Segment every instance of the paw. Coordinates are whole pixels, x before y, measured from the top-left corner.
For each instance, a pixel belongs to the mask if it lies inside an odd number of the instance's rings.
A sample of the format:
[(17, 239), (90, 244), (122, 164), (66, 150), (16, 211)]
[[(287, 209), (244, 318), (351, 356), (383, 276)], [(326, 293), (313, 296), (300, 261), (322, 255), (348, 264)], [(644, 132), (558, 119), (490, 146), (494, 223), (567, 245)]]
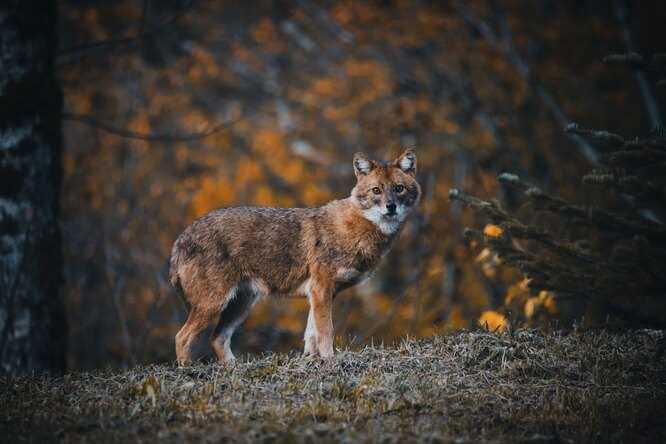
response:
[(322, 359), (328, 359), (333, 357), (334, 356), (334, 352), (332, 348), (330, 350), (322, 351), (320, 351), (320, 355)]
[(193, 361), (190, 357), (179, 357), (176, 362), (178, 367), (181, 368), (192, 366), (194, 362)]
[(224, 359), (218, 359), (218, 364), (220, 365), (227, 366), (231, 366), (235, 365), (236, 361), (236, 358), (233, 356), (229, 357), (225, 357)]
[(303, 357), (314, 357), (318, 355), (318, 353), (316, 349), (310, 349), (306, 347), (303, 352)]
[(304, 347), (303, 356), (318, 356), (317, 342), (315, 337), (313, 336), (309, 336), (304, 339), (305, 344)]
[(334, 349), (333, 348), (332, 343), (328, 342), (327, 343), (321, 344), (320, 343), (319, 350), (319, 356), (324, 359), (327, 359), (333, 357), (334, 353)]

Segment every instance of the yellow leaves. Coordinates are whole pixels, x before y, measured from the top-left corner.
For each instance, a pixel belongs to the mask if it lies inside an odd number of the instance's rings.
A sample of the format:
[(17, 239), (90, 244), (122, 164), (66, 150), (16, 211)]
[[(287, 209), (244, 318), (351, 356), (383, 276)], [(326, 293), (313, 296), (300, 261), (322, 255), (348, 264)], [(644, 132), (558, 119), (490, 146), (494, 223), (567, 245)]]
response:
[(250, 183), (259, 181), (264, 177), (260, 167), (257, 162), (246, 156), (242, 156), (240, 159), (236, 168), (236, 185), (239, 187), (243, 187)]
[(220, 68), (213, 54), (209, 51), (199, 46), (195, 46), (191, 51), (192, 63), (188, 72), (189, 79), (195, 83), (203, 79), (204, 75), (209, 78), (218, 76), (220, 72)]
[(151, 130), (151, 126), (149, 122), (148, 115), (147, 113), (142, 113), (137, 115), (131, 120), (128, 125), (129, 130), (139, 133), (149, 133)]
[(365, 86), (362, 90), (358, 100), (362, 102), (367, 102), (386, 93), (390, 92), (391, 84), (388, 70), (385, 66), (377, 62), (370, 60), (363, 60), (353, 59), (345, 62), (345, 69), (348, 75), (352, 77), (359, 77), (366, 80)]
[(391, 85), (389, 74), (385, 66), (373, 60), (359, 59), (351, 59), (344, 63), (344, 69), (349, 76), (353, 78), (355, 77), (365, 79), (365, 83), (363, 88), (360, 93), (355, 99), (363, 103), (366, 103), (390, 91)]
[(484, 233), (486, 236), (493, 237), (498, 237), (502, 236), (503, 232), (503, 230), (500, 226), (492, 224), (487, 224), (484, 229)]
[(240, 43), (234, 42), (231, 46), (232, 58), (237, 60), (237, 61), (245, 64), (253, 70), (258, 72), (262, 69), (263, 65), (261, 61), (254, 52), (244, 47)]
[(175, 159), (178, 166), (182, 168), (188, 160), (190, 156), (190, 151), (189, 146), (183, 143), (179, 143), (175, 148)]
[(203, 179), (198, 191), (192, 200), (192, 210), (195, 216), (200, 216), (216, 208), (230, 205), (236, 201), (236, 193), (233, 185), (225, 178), (220, 178), (216, 179), (209, 177)]
[(505, 297), (504, 303), (508, 306), (512, 306), (516, 303), (522, 305), (526, 299), (529, 295), (529, 290), (528, 286), (529, 282), (529, 279), (524, 279), (519, 282), (510, 286)]
[(194, 132), (201, 131), (206, 129), (208, 125), (208, 119), (201, 112), (195, 111), (190, 111), (182, 115), (181, 120), (184, 128), (188, 131)]
[(280, 175), (288, 182), (292, 184), (296, 184), (300, 182), (303, 178), (305, 174), (305, 169), (303, 163), (300, 159), (295, 159), (291, 158), (280, 170)]
[(267, 160), (275, 156), (284, 156), (285, 147), (282, 135), (277, 131), (271, 128), (261, 128), (256, 134), (252, 142), (252, 149), (256, 152), (265, 155)]
[(331, 15), (333, 19), (343, 26), (346, 25), (352, 21), (354, 17), (351, 8), (346, 5), (342, 4), (337, 4), (339, 5), (334, 6), (331, 11)]
[[(252, 149), (259, 154), (263, 156), (265, 161), (271, 168), (271, 170), (281, 177), (288, 183), (294, 185), (301, 184), (307, 179), (305, 166), (302, 160), (291, 153), (287, 148), (281, 133), (271, 128), (264, 128), (257, 133), (252, 142)], [(258, 196), (265, 202), (265, 193), (259, 193)]]
[(285, 45), (273, 22), (269, 18), (264, 18), (259, 21), (259, 23), (252, 28), (252, 36), (257, 43), (261, 45), (261, 49), (272, 53), (276, 53), (285, 50)]
[(341, 83), (338, 79), (331, 77), (326, 77), (315, 81), (312, 87), (314, 93), (319, 95), (331, 97), (339, 96), (342, 90), (340, 89)]
[(271, 188), (265, 185), (260, 185), (257, 189), (255, 193), (254, 201), (257, 205), (270, 207), (277, 206), (277, 201)]
[(534, 318), (540, 314), (555, 315), (559, 313), (559, 311), (552, 293), (547, 291), (539, 291), (538, 297), (530, 297), (525, 304), (524, 311), (526, 318), (530, 319)]
[(373, 77), (376, 72), (380, 69), (377, 63), (371, 60), (351, 59), (345, 63), (345, 68), (346, 72), (349, 76), (356, 77)]
[(478, 324), (483, 327), (488, 329), (490, 331), (504, 331), (507, 327), (508, 323), (506, 317), (500, 313), (496, 311), (490, 310), (485, 310), (481, 315), (478, 321)]
[(324, 204), (327, 200), (331, 199), (330, 193), (324, 190), (319, 186), (315, 184), (309, 184), (303, 192), (303, 200), (306, 206), (316, 206)]

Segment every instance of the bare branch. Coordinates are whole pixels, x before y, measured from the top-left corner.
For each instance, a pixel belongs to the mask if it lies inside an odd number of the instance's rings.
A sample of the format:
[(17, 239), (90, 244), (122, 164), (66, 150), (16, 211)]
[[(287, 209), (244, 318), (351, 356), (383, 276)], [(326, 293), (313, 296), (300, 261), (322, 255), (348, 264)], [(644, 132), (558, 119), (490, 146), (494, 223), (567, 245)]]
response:
[(147, 26), (147, 17), (148, 1), (144, 2), (141, 22), (138, 31), (132, 36), (110, 39), (104, 39), (73, 46), (68, 48), (61, 49), (57, 54), (57, 59), (67, 58), (87, 52), (131, 44), (139, 40), (163, 31), (167, 27), (171, 25), (187, 14), (193, 7), (196, 0), (188, 0), (181, 9), (180, 9), (172, 16), (163, 22), (151, 26)]
[(226, 120), (213, 126), (205, 131), (197, 133), (141, 133), (122, 128), (119, 128), (100, 120), (93, 116), (69, 113), (62, 113), (62, 119), (83, 123), (90, 126), (121, 137), (135, 139), (150, 141), (172, 142), (197, 140), (206, 138), (224, 129), (234, 122), (236, 119)]

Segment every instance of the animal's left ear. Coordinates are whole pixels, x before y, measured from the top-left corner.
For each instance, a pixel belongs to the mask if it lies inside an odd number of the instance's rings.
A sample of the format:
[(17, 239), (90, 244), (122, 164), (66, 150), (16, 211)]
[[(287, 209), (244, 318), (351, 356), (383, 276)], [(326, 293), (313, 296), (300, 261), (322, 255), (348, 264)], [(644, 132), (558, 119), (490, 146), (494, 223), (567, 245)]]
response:
[(394, 165), (399, 168), (404, 172), (414, 177), (416, 174), (417, 160), (416, 155), (414, 149), (408, 148), (398, 157), (394, 160)]

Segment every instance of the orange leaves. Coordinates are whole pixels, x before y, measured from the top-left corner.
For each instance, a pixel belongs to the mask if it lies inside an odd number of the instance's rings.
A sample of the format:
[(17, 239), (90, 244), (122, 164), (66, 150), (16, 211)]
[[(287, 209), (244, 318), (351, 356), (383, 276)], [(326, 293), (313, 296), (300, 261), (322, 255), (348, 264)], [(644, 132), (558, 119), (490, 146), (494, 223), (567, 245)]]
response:
[(151, 127), (147, 113), (142, 113), (137, 115), (129, 122), (128, 127), (130, 130), (139, 133), (144, 133), (142, 134), (150, 133)]
[(504, 331), (507, 327), (508, 323), (506, 317), (500, 313), (496, 311), (491, 310), (487, 310), (482, 313), (478, 321), (478, 324), (483, 327), (488, 329), (490, 331)]
[(267, 18), (262, 18), (252, 29), (252, 35), (255, 41), (260, 45), (262, 50), (273, 53), (277, 53), (285, 50), (286, 46), (280, 34), (272, 21)]
[(491, 224), (487, 224), (484, 229), (484, 233), (486, 236), (493, 237), (498, 237), (502, 236), (503, 232), (503, 230), (500, 226)]
[(312, 89), (315, 94), (326, 97), (339, 97), (342, 91), (341, 87), (341, 83), (338, 79), (331, 77), (325, 77), (327, 78), (317, 79), (313, 84)]
[(264, 185), (260, 185), (256, 190), (254, 199), (253, 200), (255, 204), (259, 206), (272, 207), (277, 206), (275, 197), (273, 192), (271, 188)]
[(555, 315), (559, 313), (559, 309), (553, 296), (552, 292), (545, 291), (541, 290), (537, 297), (530, 297), (526, 302), (524, 308), (525, 318), (530, 319), (535, 318), (541, 314), (546, 316), (551, 315)]
[(202, 112), (192, 110), (183, 114), (181, 118), (181, 121), (185, 129), (190, 132), (195, 132), (205, 130), (208, 125), (208, 118), (201, 113)]
[(235, 42), (231, 44), (231, 56), (238, 62), (244, 63), (253, 70), (257, 72), (261, 71), (263, 67), (263, 62), (251, 49), (247, 48), (239, 43)]
[(390, 80), (390, 76), (388, 71), (384, 65), (373, 60), (359, 59), (350, 59), (344, 65), (345, 72), (351, 77), (364, 81), (361, 86), (365, 87), (360, 91), (356, 91), (362, 93), (355, 99), (362, 103), (366, 103), (390, 91), (392, 84)]
[(257, 132), (252, 141), (252, 149), (257, 153), (266, 156), (266, 160), (275, 156), (283, 158), (285, 154), (285, 147), (282, 135), (277, 130), (266, 128), (262, 128)]
[(240, 187), (244, 187), (251, 183), (258, 182), (263, 179), (263, 174), (261, 169), (257, 162), (246, 156), (242, 156), (239, 160), (236, 170), (236, 184)]
[(190, 80), (196, 83), (204, 77), (202, 76), (211, 77), (217, 77), (220, 72), (220, 67), (216, 58), (210, 51), (200, 46), (196, 46), (190, 50), (191, 60), (190, 68), (188, 72), (188, 76)]
[(353, 22), (360, 24), (367, 24), (376, 20), (380, 14), (380, 9), (364, 2), (340, 2), (332, 8), (331, 13), (332, 17), (339, 23), (343, 25), (349, 24)]
[(318, 206), (323, 204), (332, 198), (331, 193), (326, 190), (321, 186), (315, 183), (309, 183), (303, 191), (303, 195), (302, 197), (303, 201), (306, 206)]
[(281, 133), (273, 129), (265, 128), (257, 132), (253, 140), (252, 145), (252, 150), (263, 156), (263, 160), (270, 166), (272, 170), (290, 184), (298, 184), (302, 182), (306, 173), (303, 161), (288, 151)]
[(192, 200), (192, 210), (195, 216), (200, 216), (216, 208), (232, 205), (236, 200), (236, 191), (232, 184), (224, 177), (216, 179), (210, 177), (206, 177), (201, 182), (199, 190)]

